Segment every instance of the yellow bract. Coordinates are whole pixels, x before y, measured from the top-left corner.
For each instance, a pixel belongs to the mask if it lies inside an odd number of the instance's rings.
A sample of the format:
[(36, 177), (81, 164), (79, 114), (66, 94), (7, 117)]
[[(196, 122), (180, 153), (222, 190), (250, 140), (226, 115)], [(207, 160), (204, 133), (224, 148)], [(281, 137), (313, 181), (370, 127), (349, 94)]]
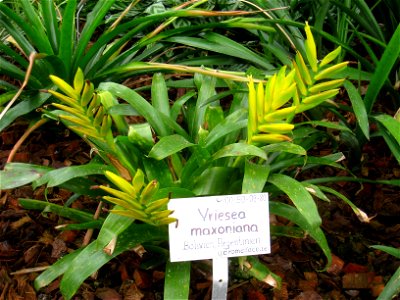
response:
[(298, 50), (292, 63), (292, 68), (288, 73), (285, 66), (280, 69), (278, 73), (269, 78), (266, 84), (260, 83), (255, 87), (253, 79), (249, 77), (249, 99), (248, 103), (249, 107), (248, 143), (262, 144), (279, 142), (291, 140), (288, 134), (295, 128), (291, 122), (295, 114), (300, 113), (313, 108), (321, 103), (330, 99), (339, 93), (339, 88), (344, 82), (344, 78), (329, 80), (334, 75), (344, 70), (349, 62), (343, 62), (332, 65), (327, 65), (340, 55), (341, 47), (339, 47), (328, 54), (318, 63), (316, 44), (310, 27), (307, 22), (305, 26), (306, 37), (305, 46), (306, 61)]
[(105, 175), (119, 190), (102, 185), (101, 184), (100, 188), (115, 197), (107, 196), (103, 196), (104, 200), (108, 201), (123, 208), (114, 209), (110, 212), (130, 217), (154, 225), (164, 225), (176, 221), (176, 219), (170, 217), (173, 211), (166, 209), (170, 198), (153, 199), (159, 188), (159, 184), (155, 179), (144, 186), (144, 173), (138, 168), (131, 183), (129, 182), (122, 177), (110, 171), (105, 171)]

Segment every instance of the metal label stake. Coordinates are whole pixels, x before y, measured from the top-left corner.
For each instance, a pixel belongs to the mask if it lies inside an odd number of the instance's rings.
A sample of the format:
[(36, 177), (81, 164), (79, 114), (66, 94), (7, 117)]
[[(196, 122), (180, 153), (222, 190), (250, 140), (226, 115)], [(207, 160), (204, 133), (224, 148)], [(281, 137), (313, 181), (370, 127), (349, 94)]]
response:
[(219, 258), (215, 258), (212, 260), (213, 270), (213, 277), (212, 296), (212, 300), (226, 300), (227, 298), (228, 280), (228, 258), (224, 257), (217, 257)]

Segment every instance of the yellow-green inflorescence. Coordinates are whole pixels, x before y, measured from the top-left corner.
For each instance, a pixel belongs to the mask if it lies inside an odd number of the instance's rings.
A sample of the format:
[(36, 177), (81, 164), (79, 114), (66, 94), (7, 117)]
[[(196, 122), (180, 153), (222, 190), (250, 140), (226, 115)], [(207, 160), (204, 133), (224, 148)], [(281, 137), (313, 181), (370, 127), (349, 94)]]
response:
[(295, 114), (308, 110), (337, 95), (340, 87), (346, 78), (330, 79), (347, 67), (348, 62), (343, 62), (336, 64), (329, 64), (337, 58), (341, 51), (341, 46), (329, 53), (320, 61), (318, 61), (316, 47), (310, 27), (307, 22), (305, 26), (306, 38), (305, 44), (307, 65), (302, 55), (298, 51), (291, 65), (291, 70), (287, 71), (287, 66), (283, 67), (268, 80), (266, 84), (262, 83), (255, 85), (253, 80), (250, 76), (248, 86), (249, 90), (248, 101), (249, 110), (248, 121), (248, 143), (260, 145), (265, 144), (287, 141), (291, 141), (290, 134), (294, 127), (292, 121)]
[(102, 196), (105, 200), (119, 206), (110, 212), (133, 218), (156, 226), (168, 224), (176, 221), (176, 219), (169, 216), (174, 212), (166, 208), (169, 201), (168, 197), (157, 199), (153, 199), (159, 188), (159, 184), (156, 180), (152, 180), (147, 184), (145, 184), (145, 177), (143, 172), (139, 169), (138, 169), (131, 182), (112, 172), (106, 171), (105, 175), (118, 189), (102, 185), (100, 188), (112, 196)]

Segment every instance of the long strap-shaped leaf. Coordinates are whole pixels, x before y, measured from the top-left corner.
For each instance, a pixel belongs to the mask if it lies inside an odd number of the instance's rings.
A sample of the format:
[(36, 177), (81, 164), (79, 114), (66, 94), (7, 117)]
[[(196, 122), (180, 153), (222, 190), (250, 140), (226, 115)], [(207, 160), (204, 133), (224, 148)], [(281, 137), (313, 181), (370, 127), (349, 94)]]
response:
[(364, 101), (367, 112), (370, 113), (372, 109), (374, 103), (381, 89), (385, 83), (387, 79), (390, 72), (398, 59), (400, 55), (400, 26), (399, 24), (389, 43), (386, 48), (378, 65), (377, 66), (373, 76), (367, 90)]
[(164, 293), (164, 299), (168, 300), (179, 299), (188, 299), (189, 294), (190, 280), (190, 266), (191, 266), (190, 262), (174, 262), (176, 263), (167, 262), (165, 278)]
[(273, 174), (269, 176), (268, 181), (274, 185), (287, 194), (301, 214), (302, 214), (310, 225), (311, 228), (317, 228), (321, 225), (322, 221), (314, 201), (310, 194), (302, 184), (296, 180), (286, 175), (280, 174)]
[(52, 1), (40, 1), (42, 12), (44, 26), (47, 34), (48, 39), (53, 49), (53, 53), (58, 53), (59, 46), (60, 30), (58, 26), (57, 13), (56, 15), (55, 7), (55, 3)]
[(71, 79), (72, 74), (75, 74), (75, 70), (71, 69), (72, 61), (73, 49), (75, 46), (76, 41), (75, 40), (75, 15), (77, 0), (68, 1), (64, 11), (63, 18), (60, 35), (60, 45), (62, 45), (59, 50), (58, 57), (59, 55), (60, 60), (64, 63), (67, 74), (67, 79)]
[(74, 57), (73, 69), (75, 70), (80, 64), (80, 60), (93, 34), (96, 29), (101, 23), (103, 19), (113, 4), (114, 4), (115, 0), (99, 0), (96, 4), (92, 11), (88, 14), (85, 25), (81, 33)]

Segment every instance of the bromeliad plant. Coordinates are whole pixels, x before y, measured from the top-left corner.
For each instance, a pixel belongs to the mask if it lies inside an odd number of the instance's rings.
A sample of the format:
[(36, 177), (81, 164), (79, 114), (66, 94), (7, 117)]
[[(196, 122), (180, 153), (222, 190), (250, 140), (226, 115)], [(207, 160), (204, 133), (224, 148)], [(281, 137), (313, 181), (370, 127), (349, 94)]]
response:
[[(95, 91), (93, 84), (84, 79), (82, 71), (78, 69), (71, 85), (57, 76), (49, 77), (60, 91), (47, 91), (60, 101), (52, 104), (57, 110), (44, 109), (44, 116), (59, 120), (88, 143), (95, 154), (90, 164), (55, 170), (38, 169), (30, 179), (35, 185), (62, 186), (78, 194), (96, 196), (100, 194), (112, 209), (110, 214), (94, 224), (87, 215), (68, 208), (30, 199), (19, 200), (24, 207), (57, 211), (63, 216), (69, 216), (81, 223), (79, 229), (94, 227), (101, 229), (96, 239), (88, 245), (62, 258), (35, 280), (35, 288), (40, 289), (62, 275), (60, 289), (66, 299), (72, 298), (84, 280), (117, 255), (139, 244), (153, 243), (148, 248), (165, 251), (159, 242), (167, 240), (167, 231), (164, 225), (174, 221), (166, 206), (169, 198), (238, 193), (269, 192), (271, 196), (270, 211), (289, 220), (298, 226), (290, 228), (271, 225), (272, 234), (301, 238), (308, 235), (315, 239), (327, 258), (327, 265), (331, 260), (330, 250), (321, 226), (321, 219), (312, 196), (328, 201), (327, 193), (339, 196), (361, 215), (360, 210), (342, 195), (324, 186), (294, 179), (293, 166), (305, 169), (322, 165), (344, 168), (336, 162), (342, 158), (341, 153), (320, 157), (307, 156), (306, 150), (317, 144), (326, 133), (304, 124), (294, 124), (294, 116), (309, 110), (336, 95), (343, 80), (330, 80), (332, 73), (345, 67), (346, 63), (330, 65), (341, 49), (329, 53), (319, 64), (311, 32), (306, 24), (306, 43), (308, 67), (299, 52), (293, 64), (282, 68), (278, 73), (256, 87), (253, 78), (249, 83), (249, 93), (243, 91), (243, 83), (196, 74), (193, 81), (186, 85), (186, 93), (170, 105), (167, 86), (176, 82), (167, 82), (161, 74), (155, 74), (152, 81), (150, 102), (128, 87), (112, 82), (102, 82)], [(190, 275), (190, 263), (168, 264), (164, 298), (187, 298)], [(254, 257), (247, 257), (238, 260), (245, 272), (278, 287), (280, 279)], [(142, 124), (127, 124), (122, 116), (139, 115), (146, 121)], [(231, 106), (227, 109), (221, 105), (220, 99), (232, 94)], [(294, 206), (278, 201), (277, 196), (286, 194)], [(98, 180), (102, 183), (99, 189), (81, 188), (82, 182), (91, 187), (98, 186)], [(1, 175), (13, 174), (12, 163)], [(326, 122), (318, 122), (326, 127), (341, 128)], [(217, 93), (217, 88), (225, 88), (225, 92)], [(74, 184), (74, 179), (80, 179), (80, 186)], [(188, 287), (182, 290), (182, 282)], [(175, 284), (180, 277), (181, 284)]]
[(124, 120), (119, 116), (111, 116), (107, 111), (107, 106), (111, 107), (116, 101), (109, 92), (95, 92), (92, 83), (84, 80), (82, 70), (78, 69), (72, 87), (59, 77), (51, 76), (51, 79), (65, 95), (52, 90), (47, 91), (62, 102), (51, 104), (63, 111), (56, 115), (73, 131), (83, 138), (104, 161), (115, 168), (119, 175), (109, 171), (105, 171), (105, 175), (109, 181), (115, 185), (118, 189), (100, 185), (100, 188), (113, 196), (104, 196), (105, 200), (118, 205), (125, 210), (115, 209), (111, 212), (127, 216), (154, 225), (164, 225), (176, 220), (168, 217), (172, 212), (164, 209), (169, 199), (165, 197), (151, 202), (152, 198), (157, 192), (160, 184), (154, 179), (145, 186), (145, 174), (139, 169), (135, 170), (132, 164), (118, 147), (114, 140), (111, 126), (113, 117), (120, 128), (124, 126)]

